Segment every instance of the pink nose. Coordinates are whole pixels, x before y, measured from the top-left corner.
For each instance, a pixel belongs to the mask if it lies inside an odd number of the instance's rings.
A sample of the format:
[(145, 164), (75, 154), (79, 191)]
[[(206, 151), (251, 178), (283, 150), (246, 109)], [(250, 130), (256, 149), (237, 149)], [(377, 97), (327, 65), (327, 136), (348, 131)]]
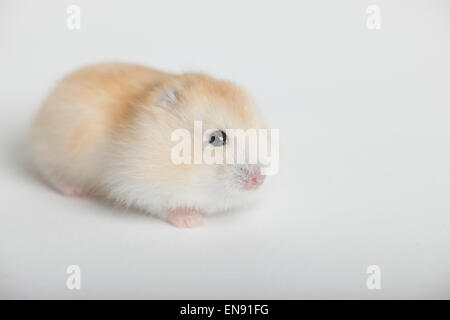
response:
[(257, 172), (253, 172), (249, 174), (248, 179), (244, 186), (244, 189), (247, 190), (255, 189), (259, 187), (264, 181), (265, 180), (265, 176), (260, 173), (260, 170), (255, 171)]

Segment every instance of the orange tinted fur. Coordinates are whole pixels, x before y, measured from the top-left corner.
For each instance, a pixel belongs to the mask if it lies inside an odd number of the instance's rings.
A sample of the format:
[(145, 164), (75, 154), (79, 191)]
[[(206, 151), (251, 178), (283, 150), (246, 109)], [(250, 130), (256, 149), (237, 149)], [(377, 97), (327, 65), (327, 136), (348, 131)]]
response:
[[(35, 163), (43, 175), (51, 184), (68, 193), (78, 194), (101, 188), (107, 196), (127, 205), (135, 205), (162, 217), (169, 211), (177, 207), (195, 208), (206, 213), (223, 210), (243, 201), (247, 194), (243, 195), (235, 185), (236, 168), (222, 165), (175, 165), (170, 158), (173, 145), (170, 134), (182, 127), (192, 133), (195, 120), (202, 120), (203, 130), (263, 128), (263, 124), (253, 104), (243, 90), (230, 82), (217, 80), (205, 74), (193, 73), (175, 75), (136, 65), (114, 63), (86, 66), (62, 79), (45, 100), (30, 130)], [(217, 192), (218, 188), (226, 191)]]

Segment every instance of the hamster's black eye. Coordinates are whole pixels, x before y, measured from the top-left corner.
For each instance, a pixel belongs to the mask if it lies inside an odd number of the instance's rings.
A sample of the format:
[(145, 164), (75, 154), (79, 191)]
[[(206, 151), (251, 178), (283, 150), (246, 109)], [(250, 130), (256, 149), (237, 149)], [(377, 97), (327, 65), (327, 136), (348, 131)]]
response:
[(220, 130), (215, 130), (211, 135), (209, 142), (211, 144), (214, 146), (221, 146), (226, 144), (227, 138), (226, 134), (224, 131)]

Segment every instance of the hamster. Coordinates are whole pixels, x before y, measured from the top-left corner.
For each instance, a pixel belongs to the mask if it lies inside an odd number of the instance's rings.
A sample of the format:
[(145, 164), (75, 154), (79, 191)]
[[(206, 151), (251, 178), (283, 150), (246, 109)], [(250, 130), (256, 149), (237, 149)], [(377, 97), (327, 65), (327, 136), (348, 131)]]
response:
[[(264, 180), (257, 164), (176, 164), (170, 159), (174, 143), (171, 139), (172, 132), (180, 128), (193, 132), (195, 121), (202, 121), (203, 129), (218, 129), (220, 134), (225, 134), (225, 130), (231, 128), (264, 128), (263, 122), (255, 106), (245, 92), (233, 83), (215, 79), (203, 73), (173, 74), (155, 70), (144, 66), (119, 63), (106, 63), (84, 67), (70, 74), (61, 80), (45, 99), (30, 128), (31, 151), (34, 164), (43, 177), (54, 189), (67, 196), (83, 196), (96, 193), (125, 205), (139, 209), (165, 220), (176, 227), (195, 227), (203, 224), (203, 216), (228, 210), (245, 204), (257, 191)], [(212, 136), (209, 140), (202, 141), (202, 145), (213, 145), (217, 148), (228, 148), (224, 136)]]

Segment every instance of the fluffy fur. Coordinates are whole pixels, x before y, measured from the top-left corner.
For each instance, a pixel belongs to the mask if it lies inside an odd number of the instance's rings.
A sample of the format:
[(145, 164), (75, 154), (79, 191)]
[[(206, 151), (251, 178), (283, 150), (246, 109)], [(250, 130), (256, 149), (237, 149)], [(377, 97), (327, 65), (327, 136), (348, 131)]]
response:
[[(96, 191), (127, 206), (136, 207), (165, 219), (169, 217), (170, 212), (178, 212), (181, 208), (206, 214), (222, 211), (245, 203), (256, 191), (243, 191), (239, 186), (242, 175), (242, 166), (230, 165), (174, 165), (170, 158), (173, 145), (171, 134), (175, 129), (184, 128), (193, 131), (194, 120), (203, 120), (203, 129), (263, 128), (263, 124), (252, 102), (241, 89), (229, 82), (216, 80), (204, 74), (190, 74), (174, 75), (135, 65), (121, 64), (101, 64), (83, 68), (62, 79), (45, 100), (30, 130), (33, 156), (37, 167), (42, 174), (55, 188), (68, 195), (82, 195)], [(185, 226), (190, 226), (188, 221), (184, 221)]]

